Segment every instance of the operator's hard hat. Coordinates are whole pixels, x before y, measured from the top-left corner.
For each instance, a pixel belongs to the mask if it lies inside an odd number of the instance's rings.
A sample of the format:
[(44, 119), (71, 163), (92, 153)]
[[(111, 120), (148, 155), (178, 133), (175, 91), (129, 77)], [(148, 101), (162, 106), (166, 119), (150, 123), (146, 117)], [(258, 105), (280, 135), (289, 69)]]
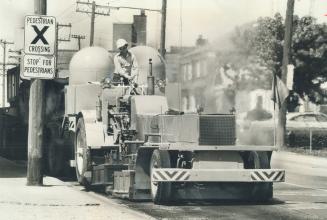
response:
[(128, 42), (124, 39), (118, 39), (116, 43), (117, 49), (118, 49), (126, 45), (128, 45)]

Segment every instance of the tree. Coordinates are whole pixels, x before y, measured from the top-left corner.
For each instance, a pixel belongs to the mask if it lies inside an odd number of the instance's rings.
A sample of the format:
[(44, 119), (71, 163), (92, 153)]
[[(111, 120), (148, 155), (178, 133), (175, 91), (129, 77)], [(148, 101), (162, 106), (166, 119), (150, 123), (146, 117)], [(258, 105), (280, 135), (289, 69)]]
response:
[(247, 76), (240, 77), (240, 89), (253, 89), (258, 88), (267, 89), (271, 88), (272, 78), (273, 74), (281, 75), (282, 53), (282, 43), (284, 35), (283, 24), (282, 18), (280, 14), (276, 14), (273, 19), (269, 17), (259, 18), (257, 21), (249, 23), (235, 29), (235, 31), (232, 35), (231, 40), (235, 49), (234, 50), (234, 56), (226, 56), (230, 61), (234, 63), (237, 68), (240, 72), (245, 72)]
[(281, 74), (282, 56), (283, 46), (282, 42), (284, 38), (284, 27), (281, 15), (278, 12), (273, 18), (267, 17), (258, 19), (255, 32), (251, 42), (251, 46), (256, 53), (256, 55), (259, 59), (261, 64), (271, 71), (269, 72), (280, 76)]
[[(267, 88), (267, 85), (271, 85), (271, 82), (273, 74), (281, 75), (283, 49), (284, 27), (282, 16), (277, 13), (274, 18), (268, 17), (259, 18), (256, 22), (244, 25), (235, 29), (232, 39), (232, 41), (240, 56), (244, 57), (243, 59), (238, 58), (236, 62), (249, 72), (248, 78), (252, 79), (257, 88)], [(318, 103), (326, 102), (327, 98), (327, 92), (321, 88), (321, 84), (327, 81), (327, 39), (327, 25), (317, 23), (316, 19), (309, 16), (302, 17), (294, 16), (293, 27), (292, 52), (291, 63), (295, 65), (294, 74), (294, 83), (293, 90), (302, 97), (307, 94), (311, 102)], [(237, 62), (242, 59), (244, 62)]]
[(318, 24), (315, 18), (308, 16), (300, 18), (295, 16), (294, 20), (293, 42), (292, 47), (292, 61), (295, 66), (294, 85), (293, 89), (302, 96), (306, 94), (308, 95), (310, 101), (319, 104), (324, 102), (326, 98), (326, 92), (321, 88), (321, 84), (327, 81), (327, 47), (326, 43), (327, 35), (327, 28), (326, 24)]

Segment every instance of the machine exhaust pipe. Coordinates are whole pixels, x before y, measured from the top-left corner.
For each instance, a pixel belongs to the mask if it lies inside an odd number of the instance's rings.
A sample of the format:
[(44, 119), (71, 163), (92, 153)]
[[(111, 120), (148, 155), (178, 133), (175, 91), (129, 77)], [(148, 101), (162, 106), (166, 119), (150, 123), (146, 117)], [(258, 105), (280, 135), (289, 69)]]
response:
[(100, 98), (100, 96), (98, 96), (98, 98), (96, 102), (96, 117), (97, 121), (102, 121), (102, 102)]
[(153, 95), (155, 94), (154, 81), (154, 77), (152, 73), (152, 59), (149, 59), (149, 74), (147, 78), (147, 86), (148, 84), (147, 91), (147, 95)]

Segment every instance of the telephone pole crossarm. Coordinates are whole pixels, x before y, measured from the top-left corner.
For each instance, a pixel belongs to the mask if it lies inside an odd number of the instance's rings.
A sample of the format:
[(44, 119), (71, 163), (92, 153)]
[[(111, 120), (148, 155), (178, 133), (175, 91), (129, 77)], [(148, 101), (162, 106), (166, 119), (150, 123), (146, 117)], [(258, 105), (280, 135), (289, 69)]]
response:
[[(112, 9), (116, 10), (125, 9), (130, 9), (137, 10), (150, 11), (157, 12), (161, 13), (162, 17), (162, 21), (161, 28), (163, 33), (161, 35), (161, 46), (160, 51), (162, 56), (164, 57), (165, 55), (165, 36), (166, 20), (166, 16), (167, 0), (162, 0), (162, 8), (161, 10), (157, 9), (145, 8), (134, 7), (122, 6), (118, 6), (100, 5), (95, 3), (95, 1), (90, 2), (86, 2), (77, 0), (76, 3), (76, 12), (86, 13), (87, 14), (91, 14), (90, 42), (90, 46), (93, 46), (94, 35), (94, 31), (95, 15), (111, 16), (110, 15), (110, 10)], [(80, 6), (89, 6), (87, 7), (81, 8)], [(100, 12), (99, 9), (103, 9)]]
[(158, 9), (142, 8), (135, 7), (119, 6), (115, 7), (111, 6), (108, 6), (112, 9), (117, 9), (115, 10), (124, 9), (128, 9), (141, 10), (150, 11), (162, 13), (162, 10)]
[[(92, 15), (93, 13), (98, 15), (109, 16), (110, 16), (110, 10), (112, 7), (105, 5), (99, 5), (94, 3), (96, 2), (86, 2), (76, 1), (77, 5), (76, 12), (78, 12), (90, 14)], [(86, 5), (90, 7), (90, 8), (83, 9), (79, 8), (79, 5)], [(101, 11), (96, 11), (100, 9), (106, 9), (106, 11), (105, 12)], [(94, 13), (93, 10), (93, 6), (94, 8)]]
[(85, 35), (80, 35), (75, 34), (71, 35), (71, 37), (77, 39), (78, 41), (78, 48), (80, 51), (81, 47), (81, 39), (85, 39)]
[[(89, 2), (85, 2), (77, 1), (77, 5), (76, 12), (80, 12), (84, 13), (91, 14), (91, 18), (90, 37), (90, 46), (93, 46), (94, 42), (94, 31), (95, 15), (99, 15), (108, 16), (110, 15), (110, 7), (105, 5), (98, 5), (94, 2), (96, 1)], [(90, 7), (91, 7), (91, 11), (88, 9), (81, 9), (80, 10), (79, 5), (86, 5)], [(107, 9), (107, 11), (105, 12), (101, 11), (97, 11), (97, 9)]]
[[(60, 42), (68, 42), (70, 41), (71, 33), (71, 29), (72, 25), (71, 23), (67, 24), (61, 24), (57, 23), (57, 43), (58, 41), (57, 45)], [(67, 38), (59, 38), (59, 29), (61, 28), (69, 28), (69, 37)]]

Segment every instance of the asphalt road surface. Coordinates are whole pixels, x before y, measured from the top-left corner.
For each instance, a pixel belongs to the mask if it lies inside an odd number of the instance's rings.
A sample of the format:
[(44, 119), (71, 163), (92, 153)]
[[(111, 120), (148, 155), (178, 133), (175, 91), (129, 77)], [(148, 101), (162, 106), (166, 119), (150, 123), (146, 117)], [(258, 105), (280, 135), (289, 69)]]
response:
[[(121, 205), (146, 214), (156, 219), (240, 219), (244, 220), (249, 219), (263, 219), (267, 220), (272, 219), (327, 219), (327, 159), (296, 155), (292, 153), (278, 152), (273, 155), (272, 164), (272, 168), (282, 168), (286, 169), (286, 183), (274, 183), (274, 199), (266, 203), (235, 202), (229, 201), (203, 202), (193, 202), (174, 204), (168, 206), (156, 205), (150, 202), (132, 202), (118, 199), (106, 198), (112, 202), (117, 203)], [(104, 197), (104, 195), (96, 195), (100, 197)]]

